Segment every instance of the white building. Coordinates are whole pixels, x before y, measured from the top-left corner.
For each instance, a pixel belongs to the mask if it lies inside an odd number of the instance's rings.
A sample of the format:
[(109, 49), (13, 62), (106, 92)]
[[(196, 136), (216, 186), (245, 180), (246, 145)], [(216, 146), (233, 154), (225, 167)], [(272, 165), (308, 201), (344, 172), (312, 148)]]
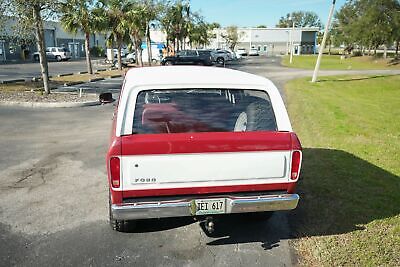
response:
[[(14, 60), (29, 59), (33, 53), (37, 50), (34, 39), (34, 33), (32, 32), (28, 39), (31, 40), (24, 40), (14, 31), (18, 22), (15, 18), (10, 18), (5, 22), (5, 26), (0, 33), (0, 61)], [(45, 21), (44, 26), (45, 43), (46, 47), (51, 47), (55, 46), (68, 48), (71, 52), (73, 58), (85, 57), (85, 48), (84, 50), (85, 36), (81, 31), (76, 34), (73, 34), (65, 31), (59, 22)], [(105, 48), (105, 44), (106, 36), (103, 34), (91, 34), (90, 39), (90, 47), (96, 46)]]
[[(293, 50), (295, 55), (304, 54), (312, 54), (316, 52), (316, 39), (319, 28), (315, 27), (311, 28), (238, 28), (239, 41), (235, 48), (236, 50), (239, 48), (243, 48), (248, 51), (251, 49), (257, 49), (260, 54), (272, 55), (283, 54), (289, 54), (291, 40), (293, 40)], [(218, 48), (226, 49), (228, 48), (225, 40), (223, 36), (227, 31), (223, 28), (221, 29), (214, 29), (215, 38), (213, 38), (207, 48), (217, 49)], [(153, 30), (151, 33), (152, 42), (159, 43), (166, 43), (166, 34), (159, 30)]]
[[(319, 28), (243, 28), (238, 28), (239, 42), (234, 49), (243, 48), (248, 51), (251, 49), (257, 49), (260, 54), (268, 54), (272, 55), (281, 54), (287, 54), (290, 49), (290, 44), (293, 40), (293, 46), (294, 54), (311, 54), (316, 52), (316, 39)], [(225, 33), (225, 29), (215, 29), (214, 32), (216, 37), (211, 41), (210, 48), (228, 48), (223, 36)]]

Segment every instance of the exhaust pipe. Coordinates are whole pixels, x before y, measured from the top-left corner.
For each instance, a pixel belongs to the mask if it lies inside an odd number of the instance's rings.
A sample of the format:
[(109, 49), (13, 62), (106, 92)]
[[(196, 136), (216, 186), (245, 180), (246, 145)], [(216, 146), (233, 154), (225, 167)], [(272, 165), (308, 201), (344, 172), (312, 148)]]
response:
[(205, 228), (209, 234), (212, 234), (215, 230), (215, 225), (214, 218), (210, 216), (208, 216), (207, 218), (206, 216), (205, 223)]

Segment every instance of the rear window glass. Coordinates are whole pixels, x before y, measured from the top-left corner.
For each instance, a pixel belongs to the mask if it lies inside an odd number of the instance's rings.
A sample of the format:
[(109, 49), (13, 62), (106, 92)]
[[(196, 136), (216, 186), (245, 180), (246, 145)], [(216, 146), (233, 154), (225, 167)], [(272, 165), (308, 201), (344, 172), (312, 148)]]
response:
[(142, 91), (138, 94), (135, 109), (133, 121), (133, 132), (140, 134), (175, 133), (200, 132), (224, 132), (247, 131), (276, 131), (277, 129), (275, 118), (269, 97), (266, 92), (257, 90), (219, 89), (178, 89), (176, 90), (154, 90)]

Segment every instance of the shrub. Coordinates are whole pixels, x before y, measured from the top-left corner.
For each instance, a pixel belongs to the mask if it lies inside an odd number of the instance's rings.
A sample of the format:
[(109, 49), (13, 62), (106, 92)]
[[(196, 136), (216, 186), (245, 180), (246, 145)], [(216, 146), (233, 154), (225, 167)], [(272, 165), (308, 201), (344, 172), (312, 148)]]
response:
[(104, 57), (105, 55), (105, 49), (102, 47), (97, 46), (93, 46), (90, 50), (91, 55), (95, 56), (96, 57)]

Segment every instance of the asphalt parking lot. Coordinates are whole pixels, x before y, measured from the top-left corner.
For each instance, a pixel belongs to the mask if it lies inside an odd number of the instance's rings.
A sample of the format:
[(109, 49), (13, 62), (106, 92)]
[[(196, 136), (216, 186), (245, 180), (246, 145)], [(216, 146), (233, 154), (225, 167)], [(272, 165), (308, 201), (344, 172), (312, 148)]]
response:
[[(41, 77), (40, 64), (36, 62), (25, 62), (27, 63), (11, 64), (0, 64), (0, 80), (23, 79), (32, 79), (32, 77)], [(87, 71), (86, 60), (82, 59), (80, 60), (75, 60), (58, 62), (50, 61), (48, 62), (49, 68), (49, 74), (54, 76), (58, 74), (67, 73), (76, 73), (82, 71)], [(96, 59), (92, 61), (93, 69), (103, 69), (108, 65), (104, 65), (102, 59)]]
[[(270, 220), (257, 220), (243, 216), (238, 216), (226, 218), (216, 226), (221, 229), (215, 237), (208, 237), (197, 222), (189, 218), (153, 220), (143, 221), (129, 233), (120, 233), (112, 231), (108, 224), (108, 200), (105, 156), (112, 117), (113, 105), (77, 108), (39, 109), (8, 107), (0, 106), (1, 133), (0, 148), (0, 265), (5, 266), (53, 266), (98, 265), (105, 266), (126, 265), (149, 266), (211, 266), (215, 265), (232, 266), (291, 266), (296, 261), (290, 247), (290, 230), (285, 212), (276, 212)], [(230, 67), (269, 77), (281, 88), (286, 80), (311, 74), (306, 70), (295, 70), (281, 67), (277, 58), (256, 57)], [(95, 90), (109, 90), (117, 94), (123, 79), (112, 79), (84, 85)]]

